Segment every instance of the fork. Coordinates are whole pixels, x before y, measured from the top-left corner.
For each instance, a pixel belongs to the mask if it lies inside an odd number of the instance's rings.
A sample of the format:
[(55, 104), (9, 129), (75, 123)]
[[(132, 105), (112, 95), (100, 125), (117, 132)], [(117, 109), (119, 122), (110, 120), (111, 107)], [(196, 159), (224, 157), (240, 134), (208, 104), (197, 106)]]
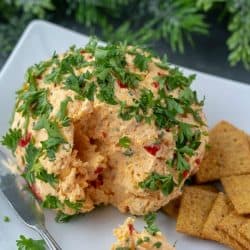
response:
[(9, 204), (16, 212), (20, 219), (29, 227), (37, 232), (43, 239), (50, 250), (61, 250), (61, 248), (56, 242), (47, 230), (45, 226), (45, 222), (44, 215), (43, 211), (40, 205), (27, 189), (24, 188), (26, 182), (18, 175), (11, 172), (6, 163), (10, 162), (15, 164), (15, 160), (7, 150), (0, 145), (0, 191), (3, 193)]

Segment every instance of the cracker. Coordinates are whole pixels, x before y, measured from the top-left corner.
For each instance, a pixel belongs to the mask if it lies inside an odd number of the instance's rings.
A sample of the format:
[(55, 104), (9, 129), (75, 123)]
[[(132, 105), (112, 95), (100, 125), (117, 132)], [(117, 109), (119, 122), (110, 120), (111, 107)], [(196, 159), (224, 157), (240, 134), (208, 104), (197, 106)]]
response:
[(221, 179), (222, 184), (226, 193), (233, 204), (236, 210), (239, 214), (250, 214), (250, 175), (239, 175), (241, 176), (237, 176), (225, 177)]
[(179, 232), (185, 233), (193, 236), (202, 237), (201, 235), (204, 222), (205, 222), (208, 215), (215, 199), (216, 199), (217, 193), (211, 191), (205, 190), (196, 187), (188, 186), (190, 187), (185, 187), (183, 193), (180, 206), (179, 213), (177, 218), (176, 229)]
[[(180, 205), (181, 197), (181, 196), (171, 201), (166, 205), (163, 207), (162, 208), (163, 212), (170, 216), (171, 217), (176, 219), (178, 215)], [(211, 185), (196, 185), (191, 187), (194, 187), (199, 188), (204, 190), (208, 190), (217, 193), (218, 191), (216, 187)]]
[(229, 214), (232, 209), (233, 209), (232, 205), (230, 201), (225, 194), (221, 193), (219, 193), (214, 203), (202, 230), (202, 236), (206, 239), (213, 240), (226, 245), (234, 249), (242, 249), (242, 247), (239, 243), (224, 232), (222, 231), (217, 229), (217, 226), (222, 219)]
[(239, 228), (245, 223), (247, 219), (243, 216), (239, 215), (234, 211), (231, 211), (227, 216), (222, 219), (218, 225), (218, 229), (222, 230), (232, 238), (241, 244), (244, 248), (249, 249), (250, 249), (250, 241), (243, 237), (239, 231)]
[(199, 171), (197, 172), (196, 177), (197, 182), (200, 183), (217, 180), (221, 177), (236, 175), (246, 174), (250, 173), (250, 149), (248, 139), (245, 133), (227, 122), (221, 121), (211, 130), (209, 134), (210, 142), (210, 148), (206, 152)]
[(239, 229), (239, 231), (243, 237), (249, 241), (250, 241), (250, 219), (248, 219), (247, 222), (246, 222), (242, 225), (241, 226)]
[(178, 215), (180, 205), (181, 197), (179, 197), (171, 201), (166, 205), (163, 207), (162, 208), (163, 212), (171, 217), (176, 219)]

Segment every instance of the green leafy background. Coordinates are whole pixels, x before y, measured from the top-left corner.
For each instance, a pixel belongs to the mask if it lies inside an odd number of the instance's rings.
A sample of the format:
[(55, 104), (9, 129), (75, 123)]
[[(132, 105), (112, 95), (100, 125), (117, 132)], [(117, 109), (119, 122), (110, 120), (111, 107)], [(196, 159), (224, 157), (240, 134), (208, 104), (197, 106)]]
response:
[(223, 42), (227, 44), (228, 50), (228, 58), (230, 65), (234, 66), (238, 63), (242, 63), (246, 69), (250, 68), (250, 0), (156, 0), (152, 1), (140, 0), (135, 1), (129, 0), (18, 0), (0, 0), (0, 50), (2, 55), (7, 56), (12, 49), (18, 38), (29, 21), (35, 18), (39, 18), (53, 21), (63, 17), (70, 18), (84, 27), (88, 34), (94, 34), (105, 40), (114, 41), (122, 40), (126, 39), (130, 43), (144, 44), (149, 46), (158, 41), (162, 41), (169, 44), (171, 49), (175, 52), (184, 53), (187, 43), (195, 45), (193, 37), (196, 33), (203, 36), (209, 36), (210, 32), (211, 24), (208, 17), (212, 12), (218, 15), (216, 24), (222, 21), (227, 26), (228, 34), (228, 39)]

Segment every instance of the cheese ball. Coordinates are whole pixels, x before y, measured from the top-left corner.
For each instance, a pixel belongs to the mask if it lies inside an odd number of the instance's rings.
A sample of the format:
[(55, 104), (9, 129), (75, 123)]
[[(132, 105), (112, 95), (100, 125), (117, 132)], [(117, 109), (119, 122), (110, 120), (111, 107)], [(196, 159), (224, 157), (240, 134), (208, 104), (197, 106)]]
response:
[[(67, 215), (71, 215), (89, 212), (97, 206), (110, 204), (116, 207), (122, 212), (128, 212), (135, 215), (143, 215), (159, 209), (181, 194), (182, 187), (186, 179), (197, 171), (204, 154), (206, 144), (208, 140), (206, 120), (202, 110), (203, 102), (198, 100), (196, 92), (189, 88), (195, 76), (186, 76), (176, 67), (171, 66), (167, 61), (153, 56), (150, 52), (124, 44), (108, 44), (102, 47), (94, 38), (83, 48), (72, 47), (66, 52), (59, 55), (54, 53), (50, 59), (31, 66), (26, 72), (25, 81), (17, 96), (12, 126), (4, 138), (5, 144), (15, 153), (19, 170), (36, 196), (46, 208), (56, 209), (60, 213), (59, 220)], [(11, 138), (13, 142), (8, 144), (7, 138)]]

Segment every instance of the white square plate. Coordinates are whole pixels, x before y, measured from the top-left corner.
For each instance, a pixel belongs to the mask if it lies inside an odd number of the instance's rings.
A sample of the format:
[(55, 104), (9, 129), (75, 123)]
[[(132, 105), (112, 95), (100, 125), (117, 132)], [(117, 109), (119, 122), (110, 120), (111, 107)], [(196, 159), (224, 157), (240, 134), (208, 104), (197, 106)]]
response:
[[(33, 21), (26, 29), (20, 40), (0, 73), (0, 137), (4, 134), (8, 127), (8, 122), (10, 118), (15, 98), (15, 91), (21, 87), (24, 77), (25, 70), (31, 65), (52, 55), (53, 51), (62, 52), (66, 50), (72, 45), (82, 46), (87, 43), (88, 37), (47, 22), (41, 21)], [(250, 118), (249, 114), (250, 104), (250, 86), (188, 69), (183, 69), (186, 74), (198, 74), (193, 86), (198, 92), (199, 96), (206, 95), (205, 111), (210, 126), (223, 119), (228, 120), (245, 131), (250, 132)], [(109, 249), (114, 239), (112, 235), (112, 229), (116, 227), (124, 221), (126, 215), (120, 214), (115, 208), (109, 207), (97, 209), (89, 214), (82, 216), (66, 224), (59, 224), (54, 222), (54, 213), (50, 211), (46, 211), (46, 224), (48, 229), (64, 250), (80, 249), (103, 250)], [(18, 239), (20, 234), (37, 238), (38, 236), (22, 224), (18, 219), (13, 211), (9, 207), (4, 198), (0, 192), (0, 249), (5, 250), (16, 249), (16, 239)], [(158, 223), (162, 231), (167, 237), (172, 244), (177, 241), (176, 246), (177, 250), (208, 250), (227, 249), (221, 245), (209, 241), (201, 240), (180, 234), (175, 231), (175, 221), (160, 213), (159, 212)], [(3, 217), (7, 215), (11, 220), (9, 223), (3, 222)], [(138, 226), (141, 230), (143, 226), (143, 221), (138, 218)]]

